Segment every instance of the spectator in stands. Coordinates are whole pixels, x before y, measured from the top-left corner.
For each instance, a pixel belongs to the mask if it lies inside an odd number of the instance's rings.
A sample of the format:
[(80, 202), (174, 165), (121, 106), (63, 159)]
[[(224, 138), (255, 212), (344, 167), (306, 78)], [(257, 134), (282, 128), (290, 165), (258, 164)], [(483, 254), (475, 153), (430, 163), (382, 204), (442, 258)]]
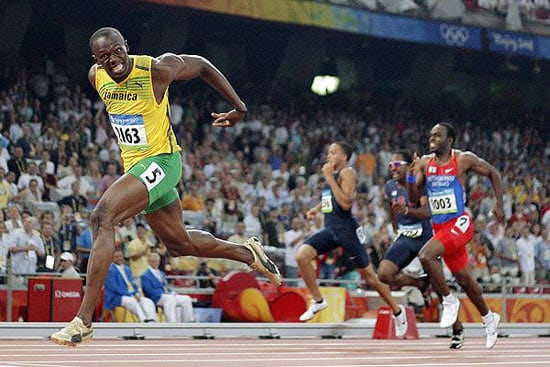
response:
[(34, 230), (34, 218), (31, 216), (27, 216), (23, 221), (23, 228), (20, 230), (14, 231), (12, 238), (13, 242), (9, 246), (9, 250), (11, 254), (13, 273), (16, 274), (31, 274), (36, 272), (38, 263), (38, 257), (42, 257), (45, 255), (43, 242), (39, 235)]
[(186, 295), (179, 295), (171, 289), (166, 278), (166, 274), (159, 269), (160, 261), (160, 255), (154, 252), (149, 255), (149, 265), (147, 269), (141, 276), (141, 281), (144, 295), (149, 298), (157, 305), (163, 307), (163, 311), (167, 322), (171, 323), (176, 322), (191, 322), (194, 320), (192, 298)]
[(42, 272), (49, 272), (54, 271), (58, 262), (61, 252), (61, 248), (60, 243), (58, 239), (54, 234), (54, 227), (52, 223), (47, 221), (41, 223), (41, 238), (43, 243), (44, 249), (44, 256), (38, 256), (37, 271)]
[(234, 232), (230, 237), (229, 235), (228, 241), (241, 244), (245, 242), (248, 237), (245, 235), (246, 231), (246, 224), (242, 221), (237, 221), (234, 228)]
[(132, 272), (132, 276), (138, 285), (140, 284), (140, 276), (147, 270), (149, 257), (153, 244), (146, 238), (147, 232), (145, 225), (142, 223), (136, 223), (136, 233), (137, 237), (128, 243), (129, 266)]
[(11, 204), (9, 207), (8, 212), (8, 219), (4, 222), (6, 222), (6, 226), (9, 232), (13, 233), (14, 230), (22, 228), (22, 221), (20, 209), (19, 205), (15, 204)]
[(274, 209), (279, 209), (284, 203), (288, 203), (289, 198), (287, 190), (279, 183), (275, 183), (271, 185), (271, 194), (267, 198), (266, 203), (268, 208), (271, 209), (276, 208)]
[(82, 168), (78, 163), (73, 166), (73, 173), (59, 180), (57, 184), (58, 184), (59, 189), (67, 195), (74, 194), (72, 183), (78, 181), (79, 183), (79, 191), (80, 195), (85, 197), (94, 196), (96, 190), (88, 181), (83, 178), (83, 173)]
[(487, 231), (482, 235), (487, 239), (488, 243), (487, 247), (490, 248), (492, 253), (489, 259), (489, 266), (494, 265), (495, 263), (494, 253), (498, 242), (504, 237), (504, 227), (500, 225), (497, 221), (492, 221), (487, 224)]
[(92, 232), (90, 227), (86, 227), (80, 234), (77, 239), (77, 250), (79, 262), (79, 268), (81, 272), (85, 274), (87, 273), (89, 258), (91, 253), (93, 241), (92, 240)]
[(246, 234), (250, 236), (261, 238), (263, 237), (263, 232), (262, 225), (260, 219), (260, 209), (258, 205), (253, 205), (250, 210), (250, 212), (246, 214), (243, 221), (245, 225), (246, 229)]
[(224, 203), (224, 221), (228, 217), (238, 217), (243, 215), (240, 208), (241, 201), (241, 197), (238, 189), (232, 181), (231, 175), (226, 175), (222, 178), (222, 182), (220, 190), (221, 191)]
[(27, 124), (22, 125), (22, 130), (23, 134), (16, 142), (16, 147), (20, 147), (23, 149), (24, 157), (29, 158), (34, 154), (35, 144), (35, 139), (31, 135), (31, 127)]
[(271, 186), (275, 183), (272, 180), (271, 174), (265, 174), (267, 175), (261, 177), (257, 182), (255, 190), (256, 191), (256, 195), (259, 199), (261, 197), (265, 198), (266, 202), (271, 200), (273, 195), (271, 188)]
[[(43, 146), (44, 150), (49, 152), (54, 151), (57, 149), (58, 141), (55, 130), (52, 126), (48, 126), (45, 131), (45, 133), (38, 138), (38, 142), (40, 142)], [(48, 169), (50, 168), (49, 166)], [(54, 172), (49, 172), (52, 173)]]
[(52, 211), (48, 210), (44, 210), (40, 215), (39, 220), (40, 226), (44, 223), (49, 223), (53, 225), (55, 229), (55, 215)]
[(71, 183), (71, 193), (63, 198), (57, 202), (60, 207), (68, 207), (71, 209), (72, 213), (76, 215), (77, 213), (80, 215), (87, 213), (88, 201), (85, 196), (81, 195), (81, 181), (77, 180)]
[(20, 176), (27, 171), (27, 162), (24, 155), (23, 148), (19, 147), (15, 147), (13, 158), (8, 161), (8, 167), (9, 171), (15, 173), (15, 181), (18, 181)]
[(494, 264), (498, 266), (503, 276), (512, 277), (514, 278), (518, 276), (519, 272), (518, 255), (518, 250), (515, 239), (513, 238), (514, 230), (512, 226), (506, 227), (504, 237), (498, 241), (494, 251), (494, 255), (493, 256), (495, 260)]
[(201, 261), (194, 275), (194, 276), (199, 277), (203, 277), (206, 279), (199, 279), (197, 284), (197, 288), (215, 288), (218, 282), (218, 275), (216, 271), (209, 267), (205, 261)]
[(63, 252), (59, 259), (59, 269), (62, 273), (61, 277), (63, 278), (76, 279), (80, 279), (81, 277), (79, 273), (76, 269), (74, 265), (75, 265), (75, 259), (74, 255), (70, 252)]
[(89, 194), (88, 198), (90, 199), (97, 200), (102, 194), (100, 185), (102, 180), (104, 176), (100, 170), (100, 164), (98, 160), (94, 158), (87, 161), (86, 169), (84, 170), (84, 174), (81, 179), (84, 180), (91, 186), (92, 190)]
[(38, 176), (40, 176), (44, 184), (44, 189), (42, 195), (42, 201), (53, 201), (50, 195), (52, 189), (57, 189), (57, 179), (55, 174), (47, 172), (46, 164), (44, 162), (40, 162), (38, 168)]
[(279, 241), (279, 238), (281, 238), (284, 231), (284, 227), (280, 222), (278, 218), (278, 208), (270, 208), (268, 216), (263, 230), (264, 236), (264, 245), (279, 248), (283, 248), (284, 244)]
[(14, 172), (10, 171), (6, 174), (6, 180), (10, 188), (11, 197), (13, 198), (14, 197), (17, 195), (19, 190), (18, 189), (16, 183), (16, 175)]
[(517, 222), (527, 224), (525, 225), (530, 225), (533, 219), (529, 212), (529, 209), (524, 206), (524, 205), (520, 203), (516, 203), (515, 210), (511, 217), (509, 221), (510, 226), (511, 225)]
[(523, 224), (521, 232), (521, 236), (516, 242), (517, 247), (518, 251), (518, 257), (519, 269), (521, 272), (521, 283), (528, 286), (535, 284), (535, 242), (532, 237), (531, 239), (529, 226)]
[(17, 196), (14, 200), (20, 203), (25, 207), (30, 208), (34, 205), (32, 204), (41, 203), (42, 201), (42, 193), (39, 188), (39, 183), (34, 177), (29, 181), (29, 185), (27, 188), (20, 190)]
[(129, 267), (125, 265), (123, 255), (121, 250), (115, 250), (113, 261), (108, 271), (105, 281), (104, 307), (109, 310), (114, 310), (115, 307), (120, 306), (124, 307), (130, 312), (138, 317), (141, 322), (154, 322), (158, 321), (155, 304), (152, 300), (142, 295), (140, 289), (134, 281)]
[(279, 210), (277, 216), (278, 220), (281, 224), (283, 226), (283, 230), (286, 231), (290, 229), (291, 216), (292, 216), (289, 203), (284, 203)]
[(200, 195), (199, 190), (199, 185), (197, 182), (193, 182), (189, 187), (189, 193), (183, 197), (182, 202), (181, 200), (183, 210), (188, 210), (198, 212), (204, 212), (205, 209), (204, 204), (204, 198)]
[[(26, 123), (24, 115), (20, 115), (14, 112), (9, 114), (10, 121), (8, 125), (9, 127), (9, 137), (10, 141), (14, 144), (23, 136), (23, 125)], [(21, 157), (24, 157), (24, 149), (20, 146), (16, 146), (16, 150), (19, 148), (21, 151)]]
[(99, 196), (103, 195), (103, 194), (120, 176), (117, 172), (117, 167), (115, 163), (110, 161), (107, 165), (107, 169), (105, 175), (101, 178), (101, 182), (99, 185)]
[(248, 198), (250, 194), (251, 195), (256, 198), (256, 190), (255, 186), (254, 177), (251, 173), (247, 173), (244, 175), (244, 179), (240, 184), (238, 188), (239, 190), (242, 194), (244, 198)]
[(64, 206), (60, 218), (60, 222), (57, 230), (58, 236), (61, 246), (62, 251), (76, 253), (77, 251), (77, 240), (79, 233), (80, 229), (75, 219), (75, 215), (71, 211), (71, 210), (68, 206)]
[(23, 190), (29, 187), (30, 180), (33, 179), (37, 180), (39, 189), (42, 192), (44, 188), (44, 184), (42, 178), (38, 174), (38, 168), (35, 162), (32, 161), (28, 163), (26, 172), (22, 173), (19, 178), (17, 184), (19, 190)]
[(5, 210), (8, 208), (8, 204), (12, 197), (12, 195), (10, 185), (7, 181), (5, 177), (5, 172), (4, 168), (0, 167), (0, 210)]
[(52, 162), (55, 164), (56, 170), (58, 177), (63, 177), (68, 174), (69, 174), (70, 170), (67, 170), (71, 156), (71, 152), (67, 148), (65, 140), (59, 140), (56, 148), (50, 151), (51, 157)]

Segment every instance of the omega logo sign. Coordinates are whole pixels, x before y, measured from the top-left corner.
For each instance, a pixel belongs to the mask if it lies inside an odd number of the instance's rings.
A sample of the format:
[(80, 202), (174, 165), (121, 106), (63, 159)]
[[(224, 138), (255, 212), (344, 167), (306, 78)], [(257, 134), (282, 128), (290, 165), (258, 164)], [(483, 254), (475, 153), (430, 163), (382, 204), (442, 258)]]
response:
[(55, 298), (80, 298), (81, 296), (79, 292), (75, 291), (66, 291), (56, 290), (54, 296), (55, 294)]
[(469, 39), (470, 39), (470, 35), (469, 31), (466, 27), (454, 25), (442, 24), (439, 30), (440, 34), (445, 41), (446, 44), (452, 46), (460, 46), (458, 47), (464, 46)]

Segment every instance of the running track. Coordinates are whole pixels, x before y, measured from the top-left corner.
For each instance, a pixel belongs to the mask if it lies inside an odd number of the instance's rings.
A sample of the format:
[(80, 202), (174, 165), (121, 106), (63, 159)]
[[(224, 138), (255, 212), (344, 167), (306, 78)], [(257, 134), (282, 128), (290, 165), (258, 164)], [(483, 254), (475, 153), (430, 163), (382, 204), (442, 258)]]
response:
[(226, 367), (234, 366), (275, 367), (369, 366), (390, 367), (426, 367), (509, 366), (550, 366), (550, 338), (523, 337), (513, 338), (500, 338), (494, 349), (488, 350), (484, 347), (485, 339), (480, 337), (468, 338), (462, 350), (448, 350), (448, 338), (423, 338), (415, 340), (378, 340), (367, 338), (346, 338), (342, 339), (300, 338), (271, 339), (221, 338), (210, 340), (149, 338), (145, 340), (97, 339), (92, 343), (74, 348), (58, 346), (47, 340), (12, 339), (0, 341), (0, 367), (88, 367), (131, 367), (153, 366)]

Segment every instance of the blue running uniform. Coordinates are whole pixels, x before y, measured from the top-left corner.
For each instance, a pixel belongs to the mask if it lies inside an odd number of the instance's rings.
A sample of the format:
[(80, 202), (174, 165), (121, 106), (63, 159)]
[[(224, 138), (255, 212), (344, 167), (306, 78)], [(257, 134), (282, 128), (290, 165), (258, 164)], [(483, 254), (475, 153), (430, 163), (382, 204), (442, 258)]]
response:
[[(305, 242), (315, 248), (318, 254), (322, 254), (327, 253), (339, 247), (343, 247), (358, 269), (366, 267), (370, 264), (370, 260), (365, 248), (366, 237), (358, 220), (352, 215), (351, 210), (346, 210), (341, 207), (336, 200), (328, 183), (322, 192), (321, 203), (321, 211), (324, 215), (324, 227), (311, 235)], [(335, 178), (338, 182), (338, 177), (339, 173), (335, 173)]]
[[(433, 231), (429, 219), (421, 220), (408, 215), (396, 214), (397, 226), (397, 236), (385, 254), (384, 259), (393, 262), (401, 269), (407, 266), (418, 254), (423, 245), (433, 236)], [(385, 183), (384, 188), (387, 200), (391, 202), (399, 202), (411, 207), (408, 196), (406, 187), (398, 185), (397, 181), (390, 179)]]

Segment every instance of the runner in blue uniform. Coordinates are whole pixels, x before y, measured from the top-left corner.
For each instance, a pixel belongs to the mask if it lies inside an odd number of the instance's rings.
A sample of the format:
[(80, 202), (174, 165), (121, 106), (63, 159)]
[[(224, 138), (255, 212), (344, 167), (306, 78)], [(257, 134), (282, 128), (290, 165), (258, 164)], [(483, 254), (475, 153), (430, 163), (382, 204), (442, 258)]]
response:
[(310, 236), (298, 250), (296, 257), (300, 272), (312, 296), (311, 305), (307, 311), (299, 317), (302, 322), (312, 319), (314, 315), (327, 307), (327, 302), (322, 296), (317, 282), (316, 275), (312, 262), (317, 256), (331, 251), (339, 246), (343, 247), (349, 256), (356, 264), (357, 270), (368, 285), (374, 288), (391, 308), (395, 318), (396, 336), (403, 336), (407, 329), (407, 321), (404, 308), (395, 301), (388, 286), (380, 281), (373, 268), (365, 248), (365, 235), (357, 219), (352, 216), (351, 209), (353, 201), (356, 196), (357, 175), (354, 169), (348, 166), (348, 161), (352, 154), (353, 150), (351, 146), (344, 142), (337, 142), (330, 145), (327, 156), (327, 162), (322, 166), (322, 171), (327, 184), (322, 193), (321, 202), (307, 212), (308, 219), (312, 219), (319, 213), (324, 214), (324, 227)]

